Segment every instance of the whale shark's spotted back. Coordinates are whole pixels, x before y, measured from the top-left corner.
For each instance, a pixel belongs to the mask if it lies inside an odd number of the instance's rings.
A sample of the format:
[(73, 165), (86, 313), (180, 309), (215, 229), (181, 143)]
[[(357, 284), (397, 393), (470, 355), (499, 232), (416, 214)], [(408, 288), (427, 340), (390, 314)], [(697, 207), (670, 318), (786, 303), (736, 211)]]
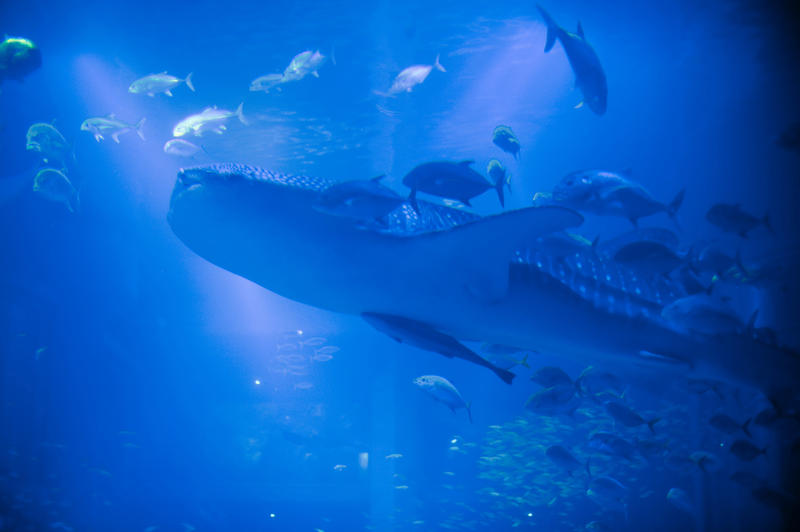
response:
[[(678, 283), (662, 277), (644, 277), (610, 260), (598, 258), (589, 253), (577, 253), (564, 257), (553, 257), (536, 248), (521, 247), (510, 260), (512, 277), (523, 282), (531, 275), (542, 276), (562, 286), (599, 309), (614, 314), (659, 320), (662, 307), (686, 295)], [(427, 233), (445, 230), (483, 219), (480, 215), (418, 199), (419, 214), (406, 202), (390, 213), (383, 220), (365, 228), (379, 233), (400, 237), (412, 237)], [(339, 181), (323, 178), (280, 173), (242, 164), (226, 163), (206, 166), (198, 169), (207, 175), (215, 175), (224, 179), (242, 178), (319, 194)]]

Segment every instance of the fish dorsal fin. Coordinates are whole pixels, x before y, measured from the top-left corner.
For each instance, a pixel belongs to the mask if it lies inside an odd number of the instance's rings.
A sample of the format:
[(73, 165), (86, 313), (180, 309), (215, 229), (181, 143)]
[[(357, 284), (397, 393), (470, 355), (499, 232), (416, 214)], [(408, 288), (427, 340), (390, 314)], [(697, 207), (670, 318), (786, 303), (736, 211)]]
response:
[(465, 160), (461, 161), (457, 164), (464, 166), (472, 166), (470, 165), (474, 164), (474, 160)]
[(470, 297), (485, 303), (497, 302), (506, 296), (509, 282), (509, 266), (515, 249), (520, 245), (537, 237), (580, 225), (584, 219), (579, 213), (559, 206), (544, 206), (519, 209), (488, 217), (449, 229), (413, 237), (413, 256), (425, 258), (414, 265), (416, 276), (429, 279), (436, 283), (459, 284), (454, 289), (465, 290)]
[(585, 37), (581, 22), (579, 21), (577, 24), (577, 28), (576, 33), (580, 38), (585, 40)]
[(370, 181), (377, 183), (378, 183), (387, 176), (385, 174), (381, 174), (370, 179)]

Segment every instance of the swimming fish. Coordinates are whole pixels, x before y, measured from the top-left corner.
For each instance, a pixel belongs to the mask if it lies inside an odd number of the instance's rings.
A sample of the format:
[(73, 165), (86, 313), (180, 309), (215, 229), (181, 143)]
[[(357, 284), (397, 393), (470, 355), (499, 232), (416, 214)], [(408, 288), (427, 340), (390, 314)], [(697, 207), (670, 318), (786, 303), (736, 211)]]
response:
[(561, 42), (571, 67), (576, 77), (576, 87), (580, 89), (583, 94), (583, 101), (579, 105), (586, 103), (593, 112), (601, 116), (606, 112), (607, 104), (607, 86), (606, 77), (596, 53), (585, 37), (583, 29), (579, 22), (576, 33), (571, 33), (560, 27), (555, 21), (541, 6), (537, 4), (537, 8), (541, 14), (547, 26), (547, 33), (544, 51), (547, 52), (551, 50), (557, 39)]
[(747, 419), (743, 424), (741, 424), (726, 414), (724, 413), (718, 413), (710, 418), (709, 425), (722, 432), (729, 434), (733, 434), (741, 430), (749, 437), (753, 437), (748, 428), (751, 419)]
[(741, 460), (749, 462), (753, 460), (757, 457), (762, 454), (766, 455), (766, 448), (760, 448), (746, 440), (738, 439), (731, 444), (730, 449), (731, 453)]
[(146, 120), (143, 116), (135, 125), (132, 125), (117, 119), (113, 113), (105, 117), (98, 117), (86, 119), (81, 125), (81, 130), (91, 132), (97, 142), (104, 139), (104, 135), (110, 134), (115, 143), (119, 143), (119, 136), (129, 131), (135, 131), (142, 140), (145, 140), (142, 127)]
[(684, 191), (682, 189), (668, 205), (658, 201), (642, 186), (634, 182), (627, 176), (615, 172), (603, 170), (581, 170), (566, 175), (553, 189), (552, 198), (554, 202), (580, 211), (605, 216), (620, 216), (629, 220), (636, 227), (640, 218), (664, 212), (675, 222), (677, 213), (683, 201)]
[(273, 87), (280, 91), (280, 86), (285, 80), (283, 74), (266, 74), (268, 75), (261, 76), (253, 80), (249, 86), (249, 90), (254, 92), (261, 91), (268, 93)]
[(151, 74), (136, 80), (130, 84), (128, 91), (135, 94), (146, 94), (152, 98), (158, 93), (162, 93), (172, 97), (171, 89), (184, 82), (192, 92), (196, 92), (191, 79), (193, 73), (189, 73), (184, 80), (168, 74), (165, 71), (158, 74)]
[(687, 492), (679, 488), (671, 488), (666, 495), (667, 500), (675, 507), (684, 512), (690, 514), (694, 514), (694, 506)]
[(628, 427), (634, 427), (646, 424), (651, 432), (655, 433), (654, 425), (662, 418), (657, 417), (650, 420), (646, 420), (623, 402), (618, 400), (613, 400), (605, 403), (606, 411), (618, 422)]
[(710, 453), (703, 451), (695, 451), (689, 455), (690, 460), (696, 464), (705, 473), (718, 471), (722, 468), (722, 464), (716, 456)]
[(589, 448), (609, 455), (622, 457), (629, 461), (633, 461), (636, 450), (633, 444), (614, 434), (602, 431), (598, 431), (591, 436), (588, 443)]
[(335, 184), (323, 191), (313, 208), (321, 212), (335, 216), (367, 222), (379, 221), (391, 212), (405, 203), (406, 199), (379, 182), (384, 176), (382, 175), (369, 180), (354, 180)]
[(70, 213), (75, 213), (79, 205), (79, 197), (78, 192), (71, 182), (63, 172), (52, 168), (46, 168), (39, 171), (34, 178), (33, 187), (33, 191), (52, 201), (64, 204), (68, 209)]
[(510, 184), (511, 175), (507, 171), (505, 167), (496, 159), (491, 159), (487, 165), (487, 174), (492, 182), (496, 184), (502, 181), (509, 191), (511, 191)]
[(511, 154), (515, 159), (519, 159), (520, 147), (520, 142), (509, 126), (499, 125), (493, 130), (492, 138), (492, 142), (504, 151)]
[(181, 121), (173, 128), (173, 137), (180, 137), (191, 133), (196, 136), (200, 136), (207, 131), (211, 131), (218, 134), (222, 134), (226, 129), (225, 122), (231, 117), (236, 116), (243, 125), (249, 125), (243, 114), (243, 103), (240, 103), (236, 110), (232, 112), (227, 110), (210, 107), (206, 108), (200, 113), (188, 116)]
[(444, 198), (457, 200), (470, 207), (470, 199), (472, 199), (493, 187), (496, 191), (502, 207), (504, 203), (503, 182), (492, 184), (470, 167), (474, 161), (468, 160), (456, 163), (447, 161), (430, 162), (419, 165), (410, 171), (403, 179), (403, 184), (412, 190), (408, 199), (416, 211), (416, 195), (418, 191)]
[(325, 64), (327, 57), (320, 53), (319, 50), (314, 51), (308, 50), (294, 56), (289, 65), (284, 71), (283, 76), (283, 81), (298, 81), (310, 74), (315, 77), (319, 78), (318, 70)]
[(567, 386), (571, 387), (573, 384), (570, 378), (561, 368), (550, 366), (544, 366), (537, 370), (530, 379), (545, 388), (550, 388), (556, 386)]
[(547, 448), (545, 452), (546, 456), (561, 469), (567, 472), (567, 473), (571, 477), (574, 471), (583, 467), (583, 464), (576, 459), (566, 448), (560, 445), (554, 445)]
[(767, 214), (759, 219), (743, 210), (740, 204), (733, 204), (719, 203), (712, 206), (706, 214), (706, 218), (709, 222), (723, 231), (737, 234), (741, 237), (746, 238), (749, 232), (762, 224), (769, 232), (775, 234)]
[(426, 375), (416, 378), (413, 382), (414, 384), (429, 394), (436, 400), (446, 405), (455, 413), (457, 408), (466, 408), (470, 422), (472, 422), (470, 404), (465, 401), (459, 392), (452, 383), (443, 377), (432, 375)]
[(35, 123), (30, 126), (26, 134), (26, 150), (38, 152), (42, 157), (44, 162), (50, 165), (64, 167), (69, 163), (74, 161), (74, 155), (71, 146), (64, 137), (53, 125), (45, 123)]
[(27, 76), (40, 67), (42, 62), (42, 57), (40, 49), (28, 38), (6, 36), (0, 44), (0, 84), (7, 79), (21, 81)]
[(439, 63), (439, 55), (437, 55), (433, 65), (414, 65), (406, 68), (397, 75), (388, 91), (385, 93), (378, 92), (379, 95), (386, 96), (392, 96), (402, 92), (411, 92), (414, 87), (424, 82), (430, 73), (434, 68), (442, 72), (446, 72), (445, 68)]
[(706, 335), (735, 334), (744, 331), (747, 327), (735, 312), (731, 306), (715, 297), (704, 293), (683, 297), (671, 303), (662, 309), (661, 315), (670, 325), (679, 329)]
[(164, 144), (163, 151), (168, 154), (183, 157), (193, 157), (202, 151), (204, 151), (203, 148), (184, 139), (177, 138), (169, 140)]

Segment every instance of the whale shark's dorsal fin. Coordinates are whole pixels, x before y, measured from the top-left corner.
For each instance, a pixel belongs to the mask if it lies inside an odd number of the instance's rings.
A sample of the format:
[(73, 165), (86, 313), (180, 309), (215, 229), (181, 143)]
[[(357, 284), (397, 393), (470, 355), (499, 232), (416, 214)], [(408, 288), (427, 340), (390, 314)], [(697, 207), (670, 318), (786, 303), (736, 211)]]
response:
[(578, 20), (576, 33), (580, 38), (585, 40), (584, 29), (583, 31), (582, 25), (580, 21), (579, 22)]
[(584, 218), (575, 211), (557, 206), (541, 206), (515, 210), (484, 218), (448, 229), (410, 237), (414, 244), (413, 253), (423, 258), (423, 267), (439, 268), (443, 271), (432, 272), (451, 282), (461, 282), (470, 296), (487, 303), (496, 302), (507, 296), (509, 265), (518, 247), (532, 241), (537, 237), (580, 225)]

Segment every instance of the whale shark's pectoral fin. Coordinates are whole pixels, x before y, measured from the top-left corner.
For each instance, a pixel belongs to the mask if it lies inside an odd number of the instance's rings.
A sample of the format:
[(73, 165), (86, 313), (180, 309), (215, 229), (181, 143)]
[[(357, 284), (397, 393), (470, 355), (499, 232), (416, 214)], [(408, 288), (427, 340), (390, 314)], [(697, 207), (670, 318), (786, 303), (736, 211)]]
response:
[(405, 343), (424, 350), (438, 353), (449, 358), (457, 357), (487, 368), (491, 370), (506, 383), (511, 384), (515, 374), (494, 365), (464, 345), (455, 338), (436, 329), (429, 324), (399, 316), (367, 312), (361, 315), (373, 327), (399, 342)]

